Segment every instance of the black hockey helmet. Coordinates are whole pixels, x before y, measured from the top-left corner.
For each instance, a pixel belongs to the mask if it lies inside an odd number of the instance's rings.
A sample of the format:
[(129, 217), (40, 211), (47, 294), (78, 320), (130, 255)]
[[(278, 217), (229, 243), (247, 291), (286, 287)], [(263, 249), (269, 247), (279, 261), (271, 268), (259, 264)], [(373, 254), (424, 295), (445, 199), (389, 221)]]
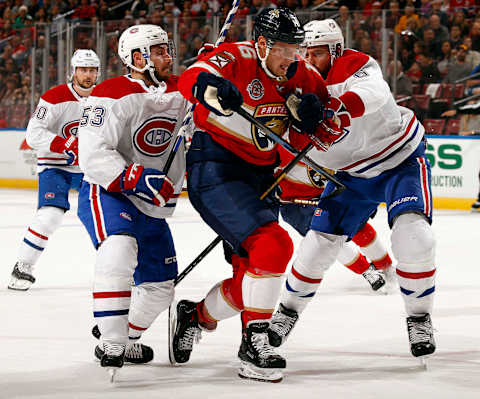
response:
[(304, 41), (305, 33), (296, 15), (289, 9), (284, 7), (283, 7), (274, 9), (272, 8), (267, 8), (261, 11), (256, 17), (254, 23), (254, 38), (256, 42), (261, 35), (268, 39), (275, 42), (276, 41), (294, 44), (300, 44)]

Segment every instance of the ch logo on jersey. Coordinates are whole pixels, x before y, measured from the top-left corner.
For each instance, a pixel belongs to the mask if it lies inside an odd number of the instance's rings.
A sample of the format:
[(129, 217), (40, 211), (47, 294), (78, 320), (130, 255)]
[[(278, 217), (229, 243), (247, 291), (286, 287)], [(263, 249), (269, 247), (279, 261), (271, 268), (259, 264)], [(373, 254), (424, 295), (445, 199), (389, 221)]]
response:
[[(257, 119), (264, 125), (274, 131), (280, 137), (284, 135), (288, 125), (288, 114), (285, 105), (281, 103), (272, 103), (270, 104), (264, 104), (257, 106), (253, 116)], [(252, 138), (258, 150), (263, 151), (271, 151), (274, 147), (274, 143), (267, 139), (267, 138), (263, 133), (258, 130), (256, 126), (252, 125)]]
[(133, 136), (133, 144), (138, 151), (147, 156), (154, 157), (158, 157), (165, 153), (170, 144), (175, 127), (176, 120), (174, 119), (162, 117), (153, 117), (142, 124), (135, 132)]
[[(325, 180), (321, 174), (310, 167), (306, 165), (307, 171), (307, 173), (309, 180), (313, 186), (320, 189), (324, 189), (326, 184)], [(331, 174), (334, 174), (334, 171), (329, 169), (325, 169), (325, 171)]]
[(264, 94), (265, 91), (263, 86), (260, 80), (258, 79), (254, 79), (248, 84), (247, 88), (250, 98), (254, 100), (258, 100), (262, 98)]
[(63, 126), (61, 132), (63, 137), (66, 138), (72, 136), (77, 137), (78, 129), (80, 121), (81, 120), (73, 120), (75, 121), (68, 122)]

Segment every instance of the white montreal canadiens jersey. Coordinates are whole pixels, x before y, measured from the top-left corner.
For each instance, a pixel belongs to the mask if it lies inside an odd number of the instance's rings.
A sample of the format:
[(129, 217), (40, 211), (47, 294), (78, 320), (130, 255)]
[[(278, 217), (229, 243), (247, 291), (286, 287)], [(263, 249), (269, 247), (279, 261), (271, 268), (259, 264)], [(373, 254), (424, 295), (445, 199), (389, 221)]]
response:
[(344, 133), (330, 148), (326, 153), (314, 150), (308, 154), (322, 166), (335, 170), (347, 172), (354, 176), (366, 178), (372, 178), (387, 170), (394, 168), (409, 156), (418, 146), (424, 135), (424, 129), (411, 110), (397, 105), (383, 76), (380, 67), (374, 59), (362, 53), (351, 50), (345, 50), (345, 54), (336, 60), (327, 78), (327, 85), (330, 96), (341, 98), (352, 117), (350, 126), (344, 129)]
[[(177, 77), (173, 76), (166, 84), (162, 82), (160, 87), (147, 87), (143, 81), (126, 75), (107, 80), (95, 87), (87, 102), (88, 119), (82, 120), (79, 130), (79, 162), (86, 181), (99, 185), (106, 189), (124, 170), (130, 163), (138, 163), (145, 167), (162, 170), (173, 147), (178, 131), (181, 126), (185, 112), (186, 101), (178, 91), (176, 83)], [(134, 196), (127, 196), (141, 212), (152, 217), (163, 218), (170, 216), (174, 210), (177, 197), (173, 198), (163, 207), (154, 206)], [(168, 173), (177, 195), (181, 192), (185, 171), (184, 147), (182, 143)]]
[(50, 145), (56, 135), (65, 138), (71, 135), (77, 136), (78, 126), (83, 110), (86, 98), (79, 96), (74, 90), (71, 84), (62, 84), (51, 89), (43, 94), (27, 126), (26, 137), (27, 144), (35, 150), (37, 154), (37, 170), (39, 173), (48, 168), (56, 168), (65, 170), (74, 173), (80, 173), (81, 171), (77, 165), (67, 165), (68, 156), (50, 151)]

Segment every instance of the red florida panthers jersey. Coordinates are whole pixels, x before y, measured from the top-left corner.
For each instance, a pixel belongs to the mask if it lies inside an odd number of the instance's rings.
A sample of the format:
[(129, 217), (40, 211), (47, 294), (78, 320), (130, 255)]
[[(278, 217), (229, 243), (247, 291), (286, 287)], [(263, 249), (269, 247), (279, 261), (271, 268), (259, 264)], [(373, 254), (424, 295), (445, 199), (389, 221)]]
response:
[[(313, 67), (303, 61), (297, 61), (296, 71), (289, 81), (281, 82), (268, 77), (258, 62), (255, 48), (253, 42), (245, 41), (244, 42), (224, 43), (191, 66), (181, 76), (179, 82), (179, 90), (189, 101), (196, 103), (192, 90), (199, 73), (206, 72), (225, 78), (233, 82), (242, 94), (244, 103), (243, 107), (257, 119), (282, 137), (289, 126), (288, 116), (284, 96), (290, 93), (316, 93), (324, 102), (328, 97), (328, 92), (321, 76)], [(276, 145), (271, 142), (252, 125), (236, 113), (229, 117), (218, 116), (199, 104), (194, 110), (194, 120), (197, 127), (208, 132), (215, 141), (246, 161), (253, 164), (262, 165), (268, 165), (274, 163), (276, 156)]]

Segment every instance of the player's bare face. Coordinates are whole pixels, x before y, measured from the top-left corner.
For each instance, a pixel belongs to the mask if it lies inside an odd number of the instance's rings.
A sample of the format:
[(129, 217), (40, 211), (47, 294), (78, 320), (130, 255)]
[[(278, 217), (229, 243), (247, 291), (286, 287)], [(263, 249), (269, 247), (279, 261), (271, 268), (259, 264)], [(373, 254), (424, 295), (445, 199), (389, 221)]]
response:
[(300, 50), (299, 45), (279, 42), (276, 42), (270, 51), (266, 60), (266, 64), (268, 68), (273, 74), (277, 76), (282, 77), (286, 76), (287, 71), (289, 66), (295, 61), (300, 54)]
[(153, 63), (155, 67), (155, 70), (158, 80), (163, 81), (169, 79), (172, 72), (172, 58), (169, 53), (168, 45), (163, 44), (161, 45), (155, 45), (151, 47), (150, 52), (150, 58)]
[(327, 73), (331, 65), (329, 49), (327, 45), (323, 45), (321, 46), (310, 47), (307, 49), (306, 60), (313, 66), (322, 74)]
[(98, 68), (94, 67), (76, 67), (75, 72), (73, 76), (73, 81), (75, 85), (84, 90), (88, 90), (92, 88), (95, 84), (97, 79), (98, 72)]

